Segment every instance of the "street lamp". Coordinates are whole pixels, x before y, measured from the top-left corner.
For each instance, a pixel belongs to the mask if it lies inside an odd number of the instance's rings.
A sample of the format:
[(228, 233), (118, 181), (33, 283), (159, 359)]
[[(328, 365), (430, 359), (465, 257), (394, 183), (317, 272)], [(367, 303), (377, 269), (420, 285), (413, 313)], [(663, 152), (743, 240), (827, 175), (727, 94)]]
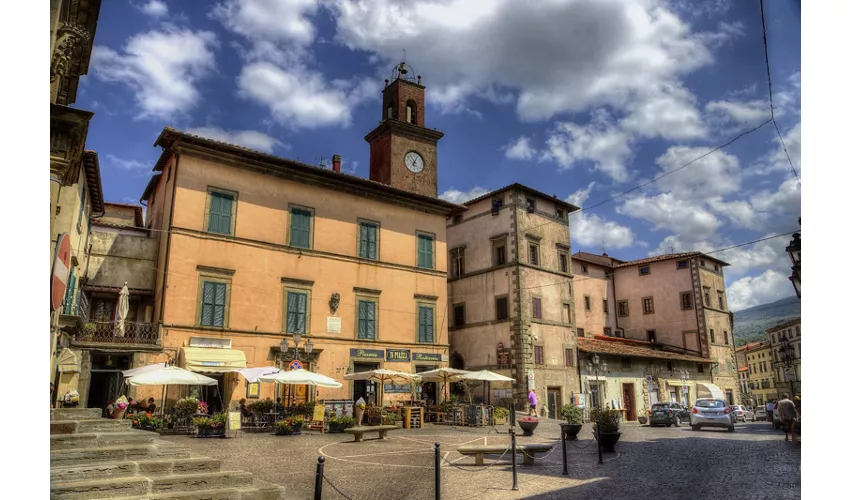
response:
[[(800, 233), (794, 233), (791, 241), (786, 249), (792, 264), (792, 273), (789, 279), (793, 285), (798, 298), (801, 298), (801, 246)], [(797, 220), (801, 224), (801, 218)]]
[(794, 385), (795, 372), (793, 364), (794, 359), (794, 351), (789, 341), (783, 333), (780, 338), (779, 356), (784, 368), (784, 377), (790, 386), (792, 397), (796, 396)]
[(594, 353), (590, 358), (586, 359), (586, 368), (588, 372), (594, 372), (596, 376), (596, 388), (597, 392), (596, 403), (597, 408), (601, 409), (601, 390), (599, 384), (599, 376), (600, 370), (603, 374), (609, 372), (607, 363), (604, 360), (600, 361), (599, 355)]
[[(292, 336), (294, 344), (294, 353), (289, 354), (288, 340), (284, 337), (280, 342), (280, 354), (281, 360), (291, 361), (296, 360), (301, 360), (299, 353), (299, 345), (302, 339), (302, 333), (293, 333)], [(312, 341), (308, 339), (303, 347), (306, 354), (311, 354), (313, 349)]]

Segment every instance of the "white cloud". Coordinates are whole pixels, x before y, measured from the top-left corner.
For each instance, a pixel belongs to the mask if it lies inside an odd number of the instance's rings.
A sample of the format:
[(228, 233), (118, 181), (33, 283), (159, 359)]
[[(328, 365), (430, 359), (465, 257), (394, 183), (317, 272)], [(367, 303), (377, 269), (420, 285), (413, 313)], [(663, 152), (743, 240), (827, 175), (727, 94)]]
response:
[(693, 139), (702, 137), (707, 133), (700, 116), (700, 112), (696, 106), (696, 98), (686, 89), (677, 85), (665, 85), (655, 89), (647, 89), (643, 90), (644, 95), (631, 101), (625, 107), (630, 113), (622, 120), (621, 127), (633, 134), (649, 138), (658, 137), (673, 140)]
[(504, 147), (505, 153), (505, 157), (509, 159), (520, 160), (531, 160), (538, 153), (531, 145), (530, 137), (520, 136), (515, 142)]
[(794, 293), (793, 287), (787, 277), (771, 269), (770, 269), (755, 277), (747, 276), (732, 283), (726, 290), (729, 309), (733, 311), (737, 311), (758, 305), (772, 302), (789, 296)]
[(709, 119), (713, 124), (716, 129), (721, 130), (726, 129), (728, 134), (728, 127), (736, 128), (739, 126), (754, 126), (770, 118), (770, 113), (769, 102), (762, 100), (741, 101), (727, 100), (720, 100), (706, 103), (705, 110), (709, 115)]
[(166, 3), (160, 0), (150, 0), (144, 4), (137, 7), (143, 12), (143, 13), (152, 17), (156, 18), (166, 16), (168, 13), (168, 7)]
[[(741, 176), (738, 158), (722, 151), (715, 151), (689, 166), (690, 172), (685, 169), (671, 174), (657, 181), (657, 187), (662, 190), (672, 191), (679, 199), (704, 199), (721, 196), (737, 192), (741, 186)], [(702, 147), (672, 146), (662, 155), (654, 161), (661, 169), (663, 174), (675, 170), (710, 152), (712, 148)]]
[[(627, 227), (593, 214), (589, 215), (581, 212), (570, 215), (570, 235), (573, 242), (586, 247), (612, 249), (620, 249), (628, 247), (635, 243), (635, 234)], [(578, 190), (567, 197), (565, 201), (581, 208), (588, 198), (596, 183), (592, 181), (586, 188)]]
[(764, 190), (759, 192), (752, 196), (751, 202), (754, 209), (776, 216), (792, 217), (795, 223), (801, 212), (801, 182), (794, 178), (785, 180), (776, 190)]
[(249, 39), (293, 43), (304, 46), (311, 44), (316, 35), (316, 30), (309, 17), (317, 12), (319, 2), (315, 0), (227, 0), (214, 6), (211, 16), (224, 24), (228, 29)]
[(716, 216), (699, 204), (695, 204), (690, 201), (680, 199), (670, 193), (663, 193), (652, 197), (640, 195), (629, 198), (622, 205), (617, 208), (617, 212), (634, 218), (644, 219), (653, 225), (654, 230), (667, 230), (679, 235), (686, 240), (693, 241), (710, 238), (714, 234), (721, 224)]
[(337, 126), (347, 127), (351, 122), (352, 117), (351, 112), (356, 105), (370, 97), (377, 97), (379, 93), (377, 81), (363, 80), (356, 84), (344, 81), (329, 81), (319, 73), (300, 65), (283, 68), (268, 62), (257, 62), (246, 65), (237, 79), (239, 95), (268, 107), (272, 115), (277, 122), (291, 129)]
[[(722, 251), (716, 253), (716, 257), (730, 264), (729, 273), (737, 275), (748, 274), (754, 270), (770, 268), (774, 269), (791, 268), (785, 249), (792, 236), (773, 238), (753, 244)], [(774, 234), (768, 234), (757, 239), (769, 237)], [(727, 242), (727, 245), (718, 245), (719, 247), (730, 246)]]
[(467, 191), (461, 191), (454, 188), (451, 188), (439, 195), (439, 198), (457, 204), (461, 204), (484, 195), (492, 191), (482, 187), (476, 186)]
[(122, 170), (134, 172), (152, 171), (153, 165), (142, 161), (122, 159), (110, 154), (105, 155), (108, 164)]
[(693, 96), (680, 86), (684, 76), (713, 62), (711, 49), (740, 33), (736, 25), (722, 25), (713, 33), (693, 33), (688, 25), (673, 13), (665, 0), (600, 0), (580, 1), (542, 0), (534, 2), (459, 0), (374, 0), (367, 2), (355, 0), (330, 0), (337, 23), (337, 39), (352, 49), (372, 52), (386, 65), (399, 59), (399, 47), (406, 47), (417, 71), (429, 86), (433, 102), (449, 110), (496, 86), (502, 95), (513, 94), (503, 102), (515, 101), (517, 116), (526, 121), (546, 120), (562, 113), (583, 111), (603, 106), (638, 115), (633, 121), (636, 130), (644, 119), (650, 119), (654, 133), (695, 135)]
[(201, 98), (197, 85), (200, 80), (216, 68), (213, 50), (217, 45), (215, 35), (207, 31), (194, 32), (187, 29), (168, 28), (164, 31), (151, 31), (130, 37), (121, 53), (104, 46), (95, 46), (92, 57), (92, 66), (96, 77), (104, 81), (126, 85), (132, 90), (142, 118), (170, 119), (186, 113), (198, 104)]
[(767, 221), (768, 214), (756, 211), (750, 203), (745, 200), (727, 201), (719, 199), (708, 200), (708, 206), (716, 212), (724, 216), (732, 222), (737, 227), (754, 230), (763, 229), (764, 225)]
[(586, 188), (577, 190), (566, 198), (566, 201), (569, 203), (582, 208), (584, 204), (589, 197), (591, 192), (596, 185), (596, 182), (591, 182)]
[(716, 248), (709, 241), (703, 240), (690, 240), (683, 238), (679, 235), (671, 235), (664, 238), (658, 245), (656, 249), (649, 252), (650, 256), (674, 253), (697, 251), (704, 252), (711, 252)]
[(561, 169), (569, 169), (576, 163), (583, 160), (589, 161), (598, 169), (616, 181), (624, 183), (629, 177), (625, 164), (631, 155), (631, 149), (629, 145), (629, 135), (613, 124), (610, 115), (603, 110), (597, 110), (593, 115), (591, 123), (585, 126), (572, 123), (558, 122), (546, 142), (547, 147), (540, 159), (544, 161), (554, 161)]
[(188, 128), (188, 133), (215, 140), (241, 146), (263, 152), (270, 153), (277, 147), (289, 150), (290, 146), (282, 143), (278, 140), (262, 132), (251, 130), (226, 130), (216, 127), (209, 127)]

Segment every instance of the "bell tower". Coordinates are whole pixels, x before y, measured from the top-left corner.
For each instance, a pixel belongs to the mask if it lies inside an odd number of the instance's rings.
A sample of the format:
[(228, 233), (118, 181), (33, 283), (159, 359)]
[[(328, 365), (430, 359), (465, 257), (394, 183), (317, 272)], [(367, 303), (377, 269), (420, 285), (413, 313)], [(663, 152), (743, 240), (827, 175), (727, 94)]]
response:
[(370, 145), (370, 179), (385, 184), (419, 194), (437, 198), (437, 141), (444, 136), (442, 132), (425, 128), (425, 88), (422, 84), (421, 75), (414, 78), (412, 69), (404, 61), (393, 68), (392, 80), (385, 80), (380, 123), (364, 138)]

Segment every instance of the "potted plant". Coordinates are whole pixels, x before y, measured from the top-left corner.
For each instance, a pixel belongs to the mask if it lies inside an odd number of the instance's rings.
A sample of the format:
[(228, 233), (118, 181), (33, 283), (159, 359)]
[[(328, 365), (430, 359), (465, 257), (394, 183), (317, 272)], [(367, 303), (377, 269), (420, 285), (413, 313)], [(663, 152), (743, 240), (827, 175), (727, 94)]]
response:
[(401, 424), (401, 418), (398, 414), (394, 413), (388, 413), (382, 417), (382, 424), (387, 425), (394, 425), (400, 428)]
[(139, 414), (132, 420), (132, 427), (143, 430), (152, 431), (159, 431), (163, 426), (163, 422), (160, 418), (152, 416), (149, 414)]
[(566, 422), (561, 424), (562, 430), (565, 434), (567, 440), (572, 441), (576, 440), (578, 434), (582, 428), (584, 411), (581, 408), (573, 404), (566, 404), (561, 409), (561, 419)]
[(208, 417), (207, 416), (193, 418), (193, 423), (196, 429), (196, 437), (225, 437), (225, 430), (226, 414), (222, 412)]
[(125, 395), (120, 396), (115, 402), (115, 408), (113, 414), (115, 419), (123, 419), (127, 408), (129, 403)]
[(534, 431), (539, 423), (539, 418), (535, 417), (525, 417), (517, 419), (518, 424), (523, 431), (523, 436), (532, 436)]
[(510, 413), (508, 409), (500, 406), (496, 406), (493, 411), (494, 415), (495, 424), (497, 425), (506, 424)]
[(619, 431), (619, 413), (615, 410), (608, 409), (604, 410), (600, 409), (594, 409), (591, 413), (591, 420), (594, 424), (594, 430), (598, 430), (598, 439), (603, 451), (611, 453), (615, 452), (614, 448), (621, 435)]
[(169, 414), (163, 418), (163, 423), (166, 429), (173, 429), (175, 425), (177, 418), (173, 415)]
[(173, 407), (173, 411), (179, 416), (183, 416), (185, 417), (193, 414), (197, 411), (198, 403), (199, 403), (197, 399), (193, 397), (186, 397), (177, 401)]
[(270, 399), (265, 399), (252, 402), (253, 403), (248, 404), (247, 409), (252, 412), (262, 414), (270, 412), (275, 409), (275, 403)]
[(347, 428), (353, 427), (356, 421), (353, 417), (347, 416), (343, 416), (339, 417), (335, 416), (331, 416), (329, 420), (329, 433), (342, 433)]
[(280, 420), (276, 423), (274, 435), (296, 435), (300, 434), (304, 419), (299, 416), (294, 416)]

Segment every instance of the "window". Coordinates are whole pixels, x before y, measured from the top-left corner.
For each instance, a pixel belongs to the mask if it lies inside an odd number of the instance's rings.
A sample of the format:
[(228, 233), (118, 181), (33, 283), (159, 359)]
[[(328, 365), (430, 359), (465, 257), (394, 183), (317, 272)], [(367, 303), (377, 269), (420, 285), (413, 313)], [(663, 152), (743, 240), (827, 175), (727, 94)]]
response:
[(714, 266), (714, 270), (717, 272), (721, 271), (720, 270), (719, 266), (715, 264)]
[(704, 364), (700, 363), (697, 364), (697, 369), (698, 373), (704, 373)]
[(692, 292), (683, 292), (680, 294), (681, 304), (681, 310), (689, 310), (693, 308), (692, 296)]
[(453, 224), (459, 224), (462, 220), (462, 215), (457, 215), (453, 216)]
[(357, 339), (375, 340), (377, 329), (377, 302), (372, 300), (357, 299)]
[(689, 261), (687, 260), (680, 260), (678, 261), (677, 262), (677, 269), (688, 269), (689, 267)]
[(561, 253), (559, 253), (559, 264), (560, 270), (563, 274), (568, 272), (568, 258), (567, 254)]
[(602, 301), (603, 305), (603, 311), (605, 315), (607, 315), (609, 314), (608, 307), (608, 301), (607, 299), (603, 299)]
[(708, 287), (704, 287), (704, 296), (705, 304), (703, 304), (707, 307), (711, 307), (710, 294), (710, 288)]
[(624, 370), (631, 369), (632, 362), (631, 364), (631, 358), (630, 358), (625, 357), (621, 358), (621, 366)]
[(493, 216), (497, 216), (504, 203), (502, 198), (500, 197), (498, 198), (493, 198), (491, 201), (491, 215)]
[(701, 267), (705, 267), (705, 261), (701, 259), (700, 261), (700, 265)]
[(529, 243), (529, 261), (531, 265), (539, 265), (539, 246), (534, 243)]
[(451, 261), (452, 265), (451, 269), (452, 277), (455, 278), (459, 278), (465, 275), (464, 266), (465, 248), (462, 247), (451, 250)]
[(235, 194), (217, 190), (209, 190), (207, 201), (207, 232), (226, 235), (233, 235), (235, 212), (236, 198)]
[(416, 118), (416, 104), (413, 100), (408, 100), (406, 106), (406, 120), (408, 123), (415, 124), (417, 123)]
[(729, 344), (728, 331), (724, 331), (723, 333), (724, 337), (724, 344), (728, 345)]
[(604, 335), (610, 337), (612, 336), (612, 329), (609, 327), (604, 327), (603, 330)]
[(591, 298), (589, 295), (585, 295), (584, 298), (585, 309), (588, 311), (592, 310), (591, 309)]
[(202, 291), (202, 304), (200, 320), (200, 324), (204, 326), (225, 327), (225, 319), (227, 292), (227, 283), (211, 281), (204, 281)]
[(713, 329), (710, 329), (710, 341), (711, 343), (715, 343), (715, 334)]
[(565, 219), (565, 213), (563, 209), (556, 209), (556, 216), (557, 218), (562, 220)]
[(465, 304), (457, 304), (459, 305), (454, 305), (453, 309), (454, 315), (454, 327), (463, 327), (465, 324)]
[(544, 352), (544, 348), (540, 345), (536, 345), (535, 347), (534, 345), (535, 360), (535, 364), (537, 364), (541, 365), (545, 363)]
[(307, 309), (309, 301), (308, 294), (304, 292), (286, 291), (286, 331), (289, 333), (299, 333), (303, 334), (307, 333)]
[(650, 266), (640, 266), (639, 269), (639, 275), (642, 276), (649, 275), (650, 273)]
[(656, 331), (654, 330), (647, 330), (647, 340), (650, 342), (655, 343), (656, 341)]
[(618, 301), (618, 316), (621, 317), (627, 317), (629, 314), (628, 301), (626, 300), (621, 300), (623, 301)]
[(654, 306), (653, 297), (644, 297), (642, 300), (643, 306), (643, 310), (644, 314), (653, 314), (654, 312)]
[(668, 372), (673, 370), (672, 364), (673, 363), (668, 361), (666, 364)]
[(418, 342), (423, 343), (434, 343), (434, 306), (430, 305), (419, 305), (418, 310)]
[(564, 323), (571, 324), (572, 322), (571, 309), (570, 304), (566, 303), (565, 303), (561, 305), (563, 306), (562, 312), (563, 310), (563, 315), (562, 320)]
[(506, 256), (506, 241), (503, 239), (498, 241), (493, 242), (493, 260), (494, 266), (498, 266), (505, 265), (507, 261)]
[(718, 299), (718, 306), (720, 309), (724, 309), (724, 292), (722, 291), (717, 291)]
[(581, 267), (581, 273), (584, 274), (588, 274), (588, 267), (586, 264), (582, 264)]
[(433, 235), (422, 233), (417, 233), (417, 266), (421, 268), (430, 269), (434, 269), (434, 239)]
[(528, 213), (534, 213), (536, 209), (536, 202), (534, 199), (530, 198), (526, 198), (526, 208)]
[(568, 348), (566, 349), (565, 350), (565, 366), (571, 367), (574, 366), (574, 354), (572, 349)]
[(508, 320), (508, 297), (496, 297), (496, 320)]
[(537, 297), (532, 297), (532, 315), (533, 319), (542, 319), (542, 303), (541, 298)]
[(311, 210), (302, 208), (292, 207), (290, 210), (290, 246), (301, 248), (311, 248), (311, 230), (313, 214)]
[(377, 223), (367, 222), (360, 222), (359, 251), (359, 257), (372, 260), (378, 260), (378, 238), (379, 226)]
[(585, 330), (582, 328), (577, 328), (577, 336), (580, 337), (584, 337), (585, 335)]

